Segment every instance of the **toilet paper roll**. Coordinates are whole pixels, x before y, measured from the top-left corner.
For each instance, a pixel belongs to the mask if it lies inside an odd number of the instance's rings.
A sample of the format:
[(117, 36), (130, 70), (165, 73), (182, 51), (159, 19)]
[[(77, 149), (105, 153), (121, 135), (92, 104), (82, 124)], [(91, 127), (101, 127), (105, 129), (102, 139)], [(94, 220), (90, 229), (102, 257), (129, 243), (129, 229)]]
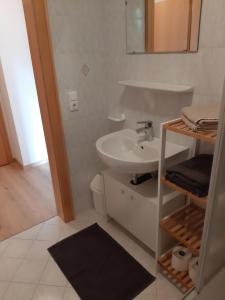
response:
[(196, 257), (192, 259), (189, 264), (189, 276), (193, 282), (194, 283), (196, 284), (198, 273), (199, 265), (199, 259), (200, 258)]
[(172, 267), (177, 271), (188, 271), (189, 263), (192, 257), (192, 254), (188, 249), (184, 247), (178, 246), (173, 249), (172, 256)]

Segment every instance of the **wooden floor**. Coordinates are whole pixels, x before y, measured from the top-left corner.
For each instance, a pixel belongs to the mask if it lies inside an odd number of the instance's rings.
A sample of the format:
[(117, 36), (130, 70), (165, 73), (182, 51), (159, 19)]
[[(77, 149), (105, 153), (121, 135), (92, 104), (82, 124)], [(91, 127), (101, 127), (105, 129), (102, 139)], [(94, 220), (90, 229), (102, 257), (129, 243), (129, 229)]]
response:
[(50, 174), (49, 165), (45, 164), (40, 166), (23, 169), (16, 163), (13, 163), (7, 166), (0, 167), (0, 240), (3, 240), (14, 235), (55, 216), (56, 216), (56, 210), (54, 197)]

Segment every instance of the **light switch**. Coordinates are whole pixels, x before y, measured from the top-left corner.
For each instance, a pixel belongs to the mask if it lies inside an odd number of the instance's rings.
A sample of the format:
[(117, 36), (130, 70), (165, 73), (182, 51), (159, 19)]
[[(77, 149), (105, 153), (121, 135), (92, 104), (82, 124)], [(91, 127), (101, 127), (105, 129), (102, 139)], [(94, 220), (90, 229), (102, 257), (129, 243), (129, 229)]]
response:
[(76, 90), (70, 90), (69, 89), (68, 94), (70, 100), (75, 100), (73, 101), (78, 100), (78, 94)]

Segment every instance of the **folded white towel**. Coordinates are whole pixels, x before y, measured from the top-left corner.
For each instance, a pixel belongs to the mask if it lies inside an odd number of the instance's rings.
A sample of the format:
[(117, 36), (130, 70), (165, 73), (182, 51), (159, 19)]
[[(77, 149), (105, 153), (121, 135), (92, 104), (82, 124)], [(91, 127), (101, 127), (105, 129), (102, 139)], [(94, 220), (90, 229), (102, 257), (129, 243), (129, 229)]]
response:
[(183, 121), (188, 127), (194, 131), (213, 131), (217, 130), (218, 126), (218, 123), (212, 124), (211, 122), (210, 124), (198, 125), (195, 123), (193, 123), (189, 120), (183, 115), (181, 117)]
[(195, 105), (187, 107), (182, 108), (182, 118), (186, 125), (192, 129), (193, 130), (216, 130), (218, 125), (219, 115), (219, 104), (214, 102), (211, 103)]

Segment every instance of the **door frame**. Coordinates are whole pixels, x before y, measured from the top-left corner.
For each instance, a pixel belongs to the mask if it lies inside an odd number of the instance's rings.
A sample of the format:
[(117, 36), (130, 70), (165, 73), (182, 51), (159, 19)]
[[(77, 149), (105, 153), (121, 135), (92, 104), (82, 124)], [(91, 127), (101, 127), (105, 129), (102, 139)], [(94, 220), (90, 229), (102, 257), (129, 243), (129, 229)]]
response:
[(6, 127), (6, 125), (3, 112), (3, 108), (1, 104), (1, 96), (2, 98), (1, 89), (0, 91), (0, 135), (3, 142), (3, 148), (4, 148), (2, 152), (4, 153), (4, 158), (2, 162), (1, 160), (1, 166), (7, 165), (13, 161), (13, 158), (11, 149), (8, 135)]
[(58, 216), (59, 215), (66, 223), (74, 219), (74, 213), (72, 193), (69, 170), (68, 159), (66, 151), (63, 128), (60, 110), (59, 99), (53, 55), (53, 51), (51, 42), (48, 18), (47, 0), (23, 0), (23, 5), (25, 18), (32, 61), (40, 108), (47, 148), (52, 179)]

